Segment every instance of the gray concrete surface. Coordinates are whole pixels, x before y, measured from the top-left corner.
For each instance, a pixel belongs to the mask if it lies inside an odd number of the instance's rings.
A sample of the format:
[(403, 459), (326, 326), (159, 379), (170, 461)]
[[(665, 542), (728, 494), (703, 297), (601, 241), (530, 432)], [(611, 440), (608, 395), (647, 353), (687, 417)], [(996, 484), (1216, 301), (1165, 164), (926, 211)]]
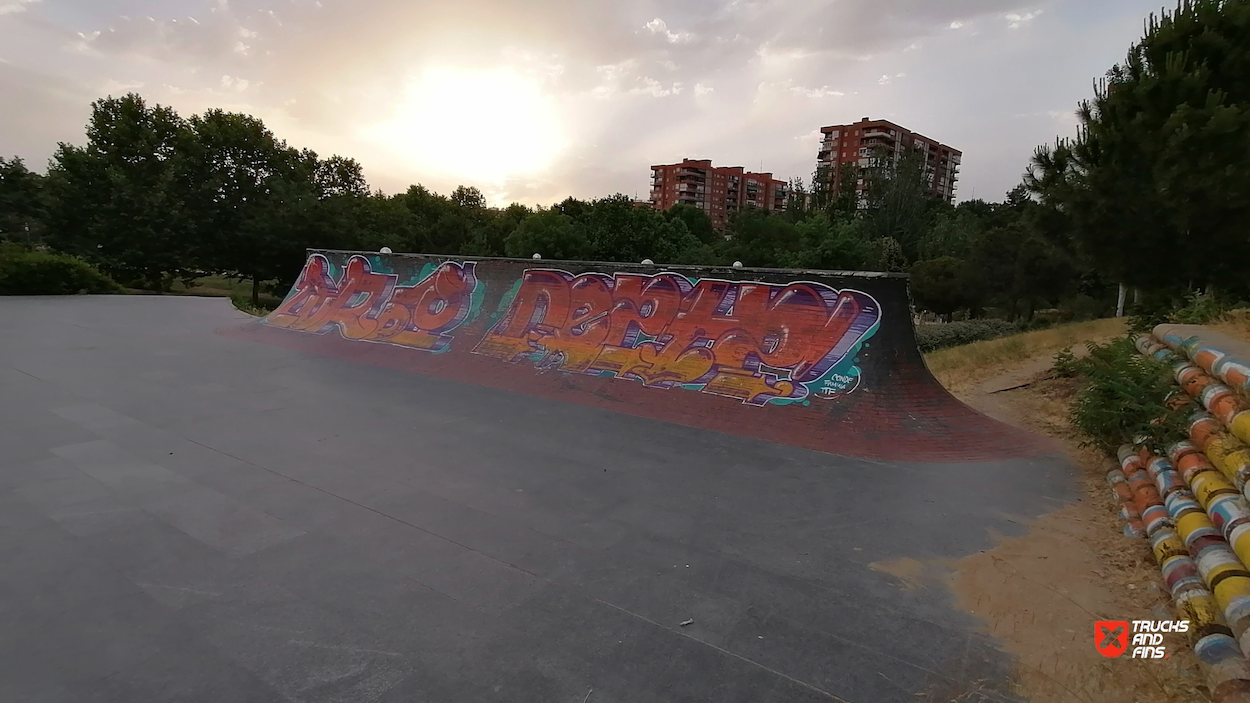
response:
[(213, 329), (247, 319), (223, 300), (165, 297), (0, 298), (0, 701), (592, 701), (944, 701), (971, 689), (982, 692), (965, 700), (1007, 700), (1009, 661), (935, 578), (912, 588), (869, 565), (906, 557), (931, 563), (972, 553), (1069, 498), (1070, 469), (1056, 458), (964, 465), (887, 464), (829, 455), (224, 338)]

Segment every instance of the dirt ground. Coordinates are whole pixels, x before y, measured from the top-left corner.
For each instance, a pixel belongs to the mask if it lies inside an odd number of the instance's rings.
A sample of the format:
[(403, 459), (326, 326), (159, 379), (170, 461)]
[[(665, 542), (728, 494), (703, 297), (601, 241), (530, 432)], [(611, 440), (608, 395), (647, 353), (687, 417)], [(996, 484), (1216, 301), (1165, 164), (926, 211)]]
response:
[(1156, 703), (1209, 700), (1195, 659), (1181, 635), (1166, 635), (1170, 658), (1165, 660), (1107, 659), (1097, 653), (1092, 640), (1095, 620), (1167, 619), (1175, 616), (1145, 538), (1124, 537), (1116, 503), (1104, 477), (1112, 461), (1095, 450), (1080, 447), (1080, 440), (1067, 418), (1068, 408), (1078, 388), (1075, 381), (1049, 378), (1050, 358), (1040, 358), (971, 387), (951, 389), (964, 402), (995, 418), (1061, 440), (1081, 474), (1079, 500), (1033, 522), (1025, 536), (1001, 539), (995, 548), (943, 566), (960, 605), (984, 621), (986, 627), (1018, 661), (1016, 684), (1019, 695), (1032, 703), (1111, 702)]

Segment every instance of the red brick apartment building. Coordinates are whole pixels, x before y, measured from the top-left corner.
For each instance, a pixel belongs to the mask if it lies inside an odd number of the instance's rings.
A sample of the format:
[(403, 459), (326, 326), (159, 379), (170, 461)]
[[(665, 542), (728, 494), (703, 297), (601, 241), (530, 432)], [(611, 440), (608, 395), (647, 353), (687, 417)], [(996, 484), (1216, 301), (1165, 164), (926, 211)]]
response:
[(929, 188), (934, 197), (953, 202), (962, 152), (886, 120), (872, 120), (865, 117), (859, 123), (821, 127), (823, 137), (818, 155), (817, 168), (828, 173), (832, 189), (836, 191), (840, 186), (842, 164), (851, 163), (857, 166), (857, 190), (862, 194), (865, 188), (865, 176), (872, 165), (870, 159), (875, 149), (882, 149), (888, 159), (897, 162), (907, 148), (925, 153), (928, 169)]
[(655, 209), (664, 210), (678, 204), (687, 204), (704, 210), (709, 216), (715, 229), (723, 230), (729, 217), (739, 210), (751, 206), (779, 212), (785, 209), (787, 194), (787, 183), (774, 179), (771, 173), (746, 172), (742, 167), (713, 167), (711, 161), (684, 159), (681, 163), (652, 166), (652, 186), (649, 201)]

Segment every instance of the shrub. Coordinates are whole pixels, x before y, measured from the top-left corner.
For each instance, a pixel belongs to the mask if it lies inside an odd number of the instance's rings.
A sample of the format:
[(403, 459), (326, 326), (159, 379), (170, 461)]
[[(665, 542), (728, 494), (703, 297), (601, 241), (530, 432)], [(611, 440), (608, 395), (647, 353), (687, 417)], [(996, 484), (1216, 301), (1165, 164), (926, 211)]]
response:
[(1130, 318), (1129, 327), (1130, 331), (1138, 333), (1149, 333), (1156, 325), (1167, 323), (1192, 324), (1206, 324), (1224, 319), (1233, 305), (1231, 301), (1214, 294), (1190, 293), (1182, 296), (1164, 291), (1147, 294), (1144, 301), (1135, 307), (1135, 314)]
[(237, 293), (230, 296), (230, 300), (236, 309), (254, 316), (261, 317), (268, 315), (273, 310), (283, 301), (279, 298), (275, 298), (270, 296), (261, 296), (259, 300), (259, 305), (253, 305), (250, 295), (240, 294)]
[(23, 251), (7, 248), (0, 255), (0, 295), (59, 295), (85, 293), (115, 293), (123, 291), (120, 286), (89, 263), (75, 256), (36, 251)]
[(1073, 424), (1087, 437), (1085, 445), (1098, 447), (1113, 455), (1121, 444), (1143, 442), (1152, 446), (1162, 446), (1185, 433), (1185, 417), (1194, 410), (1193, 405), (1181, 403), (1168, 404), (1168, 399), (1176, 389), (1168, 365), (1139, 354), (1130, 335), (1105, 344), (1088, 343), (1088, 356), (1079, 359), (1067, 349), (1056, 356), (1055, 369), (1057, 375), (1080, 378), (1085, 383), (1072, 409)]
[(1185, 324), (1207, 324), (1224, 318), (1231, 307), (1229, 303), (1212, 294), (1202, 294), (1196, 293), (1188, 297), (1185, 305), (1171, 314), (1171, 322)]
[(1019, 331), (1016, 326), (1009, 322), (995, 319), (979, 319), (935, 325), (919, 325), (916, 330), (917, 343), (922, 352), (929, 352), (941, 349), (1010, 335)]

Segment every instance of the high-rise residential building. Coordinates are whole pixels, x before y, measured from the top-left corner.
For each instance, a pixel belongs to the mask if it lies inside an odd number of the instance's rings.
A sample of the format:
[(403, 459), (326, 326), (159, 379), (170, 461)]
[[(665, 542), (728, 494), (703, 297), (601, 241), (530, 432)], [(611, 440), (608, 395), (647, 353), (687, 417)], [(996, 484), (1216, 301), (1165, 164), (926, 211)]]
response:
[(929, 188), (932, 196), (953, 203), (961, 158), (961, 152), (932, 139), (885, 120), (875, 120), (865, 117), (859, 123), (821, 127), (823, 137), (817, 159), (817, 170), (825, 174), (825, 185), (834, 192), (840, 191), (844, 164), (853, 164), (857, 191), (863, 204), (868, 172), (879, 165), (872, 161), (877, 155), (896, 164), (907, 150), (916, 150), (924, 155)]
[(677, 164), (652, 166), (652, 183), (650, 202), (655, 209), (664, 210), (678, 204), (690, 205), (705, 210), (716, 229), (723, 230), (730, 216), (741, 209), (752, 207), (779, 212), (785, 210), (787, 195), (787, 183), (773, 178), (771, 173), (755, 173), (746, 171), (741, 167), (713, 167), (711, 160), (692, 160), (688, 158)]

